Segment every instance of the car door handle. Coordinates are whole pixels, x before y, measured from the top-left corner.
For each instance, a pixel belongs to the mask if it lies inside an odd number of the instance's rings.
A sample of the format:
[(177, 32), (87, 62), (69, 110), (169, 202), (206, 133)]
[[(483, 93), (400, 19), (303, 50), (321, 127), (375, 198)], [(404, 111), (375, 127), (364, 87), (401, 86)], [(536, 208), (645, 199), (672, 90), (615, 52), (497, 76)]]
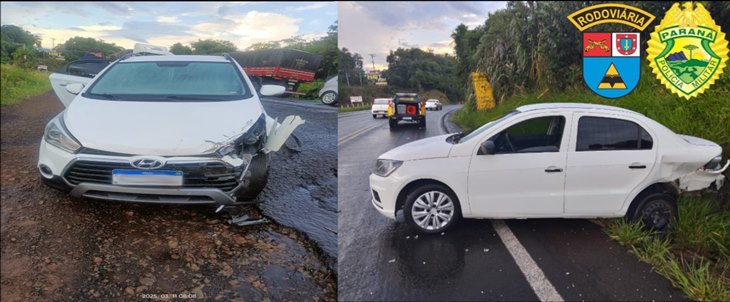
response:
[(642, 165), (638, 163), (633, 163), (628, 167), (631, 169), (645, 169), (646, 167), (646, 165)]
[(549, 173), (562, 172), (562, 169), (554, 166), (551, 166), (547, 168), (546, 167), (545, 172)]

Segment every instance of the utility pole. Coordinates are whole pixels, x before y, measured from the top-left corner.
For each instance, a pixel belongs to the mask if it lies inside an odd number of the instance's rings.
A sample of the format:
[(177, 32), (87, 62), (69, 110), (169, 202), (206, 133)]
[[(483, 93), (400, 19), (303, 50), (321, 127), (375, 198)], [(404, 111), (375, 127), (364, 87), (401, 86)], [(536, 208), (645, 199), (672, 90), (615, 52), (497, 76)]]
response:
[(373, 67), (373, 71), (377, 70), (375, 69), (374, 58), (374, 54), (370, 54)]

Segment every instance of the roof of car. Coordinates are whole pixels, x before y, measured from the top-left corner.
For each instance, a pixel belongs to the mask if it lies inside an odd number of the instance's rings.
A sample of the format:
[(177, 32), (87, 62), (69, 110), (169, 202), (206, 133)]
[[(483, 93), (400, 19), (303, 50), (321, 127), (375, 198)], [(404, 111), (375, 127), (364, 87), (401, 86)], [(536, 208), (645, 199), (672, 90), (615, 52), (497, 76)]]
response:
[(151, 55), (149, 56), (132, 56), (124, 60), (126, 62), (141, 62), (178, 61), (217, 62), (228, 62), (228, 60), (222, 56), (196, 55)]
[(414, 93), (396, 93), (397, 96), (415, 96), (418, 94)]
[(594, 104), (584, 103), (541, 103), (535, 104), (521, 106), (515, 109), (522, 112), (537, 110), (560, 109), (569, 109), (592, 110), (605, 110), (621, 112), (626, 113), (638, 114), (640, 113), (623, 108), (611, 106)]

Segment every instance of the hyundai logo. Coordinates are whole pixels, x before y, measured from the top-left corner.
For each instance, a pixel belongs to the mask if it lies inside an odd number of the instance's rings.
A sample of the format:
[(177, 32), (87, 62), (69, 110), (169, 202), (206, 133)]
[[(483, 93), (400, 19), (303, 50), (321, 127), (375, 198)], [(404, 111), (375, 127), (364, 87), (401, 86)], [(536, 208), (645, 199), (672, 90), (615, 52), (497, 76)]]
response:
[(131, 165), (136, 168), (143, 169), (156, 169), (161, 167), (165, 165), (165, 159), (163, 158), (141, 157), (137, 158), (134, 158), (130, 160)]

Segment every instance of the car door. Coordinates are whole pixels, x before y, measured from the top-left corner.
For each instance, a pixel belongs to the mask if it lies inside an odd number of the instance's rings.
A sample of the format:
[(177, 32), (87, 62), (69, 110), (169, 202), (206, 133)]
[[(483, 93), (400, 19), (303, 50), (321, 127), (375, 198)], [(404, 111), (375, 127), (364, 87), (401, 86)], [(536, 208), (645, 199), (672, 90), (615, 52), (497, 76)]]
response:
[(64, 88), (69, 84), (77, 83), (85, 86), (102, 70), (110, 63), (106, 60), (78, 60), (63, 66), (49, 76), (53, 90), (65, 107), (68, 107), (76, 95), (72, 94)]
[(647, 178), (655, 163), (656, 152), (651, 135), (639, 121), (628, 117), (605, 114), (597, 114), (575, 113), (572, 134), (575, 138), (571, 144), (568, 158), (566, 179), (565, 208), (566, 214), (573, 216), (614, 216), (619, 212), (630, 193)]
[(473, 213), (478, 217), (549, 217), (562, 215), (567, 143), (567, 135), (563, 135), (565, 128), (570, 116), (556, 113), (548, 114), (543, 113), (531, 115), (513, 123), (488, 139), (495, 144), (495, 154), (480, 154), (476, 151), (470, 163), (468, 182), (468, 192), (470, 205)]

